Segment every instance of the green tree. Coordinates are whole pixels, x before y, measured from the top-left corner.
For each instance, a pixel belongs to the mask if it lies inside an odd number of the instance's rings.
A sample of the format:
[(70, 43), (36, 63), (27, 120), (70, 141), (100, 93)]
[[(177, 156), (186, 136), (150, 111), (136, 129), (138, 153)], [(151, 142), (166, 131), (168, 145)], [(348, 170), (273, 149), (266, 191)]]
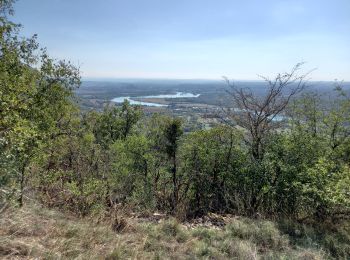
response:
[(19, 194), (18, 198), (19, 204), (23, 205), (23, 195), (26, 179), (26, 171), (32, 160), (37, 155), (40, 145), (65, 133), (67, 124), (74, 105), (73, 99), (73, 91), (80, 83), (79, 70), (67, 61), (55, 61), (47, 56), (45, 50), (40, 49), (35, 36), (28, 39), (19, 39), (19, 32), (20, 26), (12, 23), (7, 19), (7, 15), (11, 13), (12, 1), (1, 1), (0, 9), (2, 14), (1, 18), (0, 33), (1, 56), (0, 63), (0, 97), (0, 122), (1, 158), (8, 158), (5, 164), (15, 167), (14, 173), (19, 187)]
[(143, 208), (154, 208), (155, 204), (154, 195), (155, 191), (153, 186), (152, 179), (156, 167), (154, 154), (152, 153), (150, 140), (143, 135), (130, 135), (124, 140), (120, 140), (114, 143), (112, 147), (112, 151), (114, 155), (113, 172), (111, 175), (112, 180), (110, 182), (112, 185), (113, 189), (123, 196), (127, 197), (132, 201)]
[(141, 117), (141, 110), (139, 106), (131, 106), (129, 101), (125, 100), (121, 108), (114, 106), (109, 106), (104, 109), (103, 113), (100, 114), (97, 120), (94, 130), (97, 142), (104, 146), (106, 148), (114, 142), (119, 139), (125, 139), (130, 133), (133, 127)]
[(177, 205), (178, 201), (178, 193), (178, 189), (177, 162), (177, 152), (178, 150), (180, 137), (183, 135), (182, 122), (180, 119), (175, 118), (169, 122), (165, 129), (166, 147), (166, 152), (168, 156), (172, 163), (171, 169), (172, 179), (172, 186), (173, 184), (172, 191), (172, 212), (176, 212)]
[(186, 188), (182, 192), (188, 191), (187, 197), (189, 214), (196, 216), (204, 214), (210, 211), (219, 212), (223, 212), (231, 210), (239, 210), (235, 192), (238, 188), (238, 184), (242, 174), (241, 170), (246, 159), (243, 151), (240, 147), (240, 142), (242, 137), (239, 131), (228, 127), (219, 127), (208, 130), (195, 131), (184, 138), (184, 143), (181, 149), (181, 169), (186, 177)]

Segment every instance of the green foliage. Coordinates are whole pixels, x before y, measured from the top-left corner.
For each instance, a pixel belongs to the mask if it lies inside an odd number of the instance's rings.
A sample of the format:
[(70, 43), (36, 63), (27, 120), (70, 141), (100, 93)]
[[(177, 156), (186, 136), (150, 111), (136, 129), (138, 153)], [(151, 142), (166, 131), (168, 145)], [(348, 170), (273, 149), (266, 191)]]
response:
[(181, 136), (183, 133), (182, 127), (182, 123), (180, 119), (172, 119), (174, 120), (170, 121), (166, 127), (165, 132), (165, 137), (167, 142), (166, 145), (166, 152), (170, 158), (172, 158), (176, 157), (176, 152), (178, 148), (178, 141)]
[[(83, 113), (76, 105), (74, 91), (80, 84), (79, 70), (69, 62), (52, 60), (39, 45), (35, 36), (28, 39), (19, 38), (20, 26), (9, 21), (8, 17), (12, 12), (12, 1), (0, 0), (0, 189), (1, 203), (15, 196), (21, 206), (27, 186), (44, 203), (52, 207), (64, 208), (80, 215), (87, 215), (98, 210), (103, 211), (128, 206), (133, 210), (146, 212), (163, 211), (179, 218), (199, 217), (211, 212), (237, 214), (257, 217), (282, 218), (286, 217), (303, 222), (342, 223), (349, 221), (350, 211), (350, 118), (349, 113), (350, 99), (338, 84), (335, 90), (336, 96), (330, 101), (315, 93), (308, 93), (295, 100), (288, 108), (288, 123), (274, 122), (267, 110), (275, 102), (282, 102), (274, 111), (274, 116), (278, 115), (287, 104), (280, 90), (265, 101), (263, 110), (257, 102), (255, 106), (256, 118), (241, 130), (236, 127), (220, 125), (209, 130), (184, 132), (182, 119), (157, 114), (143, 118), (141, 107), (131, 105), (126, 99), (121, 106), (107, 106), (102, 112), (94, 111)], [(262, 227), (243, 222), (238, 226), (230, 225), (228, 233), (245, 241), (237, 243), (226, 243), (227, 251), (240, 250), (239, 256), (255, 255), (256, 250), (246, 250), (250, 242), (259, 247), (274, 247), (277, 251), (284, 247), (284, 239), (268, 221)], [(212, 235), (203, 231), (198, 235), (202, 240), (197, 254), (204, 257), (216, 257), (218, 252), (214, 245), (209, 244)], [(167, 222), (160, 231), (179, 240), (186, 239), (178, 229), (177, 223)], [(338, 240), (323, 238), (326, 243), (342, 256), (349, 254), (346, 247), (337, 248)], [(254, 131), (254, 124), (259, 124)]]
[(106, 148), (115, 141), (119, 139), (125, 139), (130, 133), (134, 124), (138, 121), (141, 115), (141, 110), (137, 107), (131, 107), (128, 101), (126, 99), (123, 104), (121, 109), (113, 106), (111, 107), (106, 107), (104, 111), (98, 118), (93, 131), (96, 137), (98, 143), (102, 145)]
[(73, 91), (80, 83), (79, 70), (68, 62), (54, 60), (48, 57), (44, 49), (40, 49), (35, 36), (27, 39), (19, 39), (18, 34), (19, 26), (8, 21), (7, 12), (11, 14), (12, 6), (12, 1), (1, 1), (0, 45), (1, 49), (0, 70), (0, 142), (2, 170), (0, 175), (11, 177), (2, 179), (2, 184), (16, 178), (20, 194), (18, 200), (22, 205), (23, 193), (27, 179), (27, 169), (35, 157), (41, 152), (39, 148), (58, 136), (66, 133), (70, 118), (75, 106), (73, 102)]
[(240, 178), (242, 179), (242, 171), (246, 158), (244, 152), (239, 145), (242, 140), (239, 132), (227, 127), (219, 127), (206, 131), (199, 131), (189, 134), (184, 141), (184, 144), (181, 150), (182, 162), (182, 171), (186, 173), (186, 181), (189, 188), (189, 210), (195, 215), (200, 215), (212, 211), (225, 211), (237, 206), (232, 195), (236, 186), (236, 182)]
[(149, 140), (144, 136), (129, 136), (123, 141), (121, 140), (113, 144), (112, 150), (115, 155), (115, 162), (113, 165), (113, 170), (111, 183), (114, 183), (116, 188), (127, 196), (132, 198), (139, 206), (147, 206), (151, 207), (154, 203), (154, 193), (152, 182), (152, 178), (155, 168), (155, 160), (152, 153)]

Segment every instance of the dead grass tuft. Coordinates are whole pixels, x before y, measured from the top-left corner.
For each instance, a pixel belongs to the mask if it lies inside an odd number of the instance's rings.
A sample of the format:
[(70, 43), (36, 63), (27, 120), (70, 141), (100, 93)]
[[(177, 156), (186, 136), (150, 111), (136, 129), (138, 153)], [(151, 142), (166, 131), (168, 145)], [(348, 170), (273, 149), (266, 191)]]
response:
[(109, 216), (102, 221), (97, 222), (90, 219), (81, 219), (52, 210), (45, 209), (37, 205), (30, 205), (20, 209), (10, 208), (3, 212), (0, 219), (0, 258), (28, 258), (69, 259), (73, 258), (84, 259), (246, 259), (250, 260), (263, 259), (300, 259), (311, 260), (328, 259), (329, 255), (321, 248), (293, 245), (288, 235), (283, 235), (277, 226), (272, 222), (261, 220), (254, 220), (243, 218), (232, 218), (229, 224), (219, 228), (198, 225), (193, 227), (180, 223), (174, 218), (161, 219), (159, 223), (136, 218), (128, 217), (120, 213)]

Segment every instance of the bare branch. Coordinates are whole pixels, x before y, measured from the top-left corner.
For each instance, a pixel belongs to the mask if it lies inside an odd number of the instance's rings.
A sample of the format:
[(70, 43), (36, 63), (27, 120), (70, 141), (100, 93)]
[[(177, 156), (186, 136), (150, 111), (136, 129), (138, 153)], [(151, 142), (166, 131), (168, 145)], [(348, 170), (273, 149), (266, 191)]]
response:
[(251, 144), (252, 154), (255, 159), (262, 159), (263, 155), (264, 136), (280, 125), (274, 122), (279, 115), (282, 114), (292, 98), (301, 92), (306, 88), (307, 80), (308, 75), (314, 70), (312, 70), (304, 74), (299, 74), (300, 69), (304, 65), (304, 61), (295, 65), (290, 72), (280, 73), (273, 79), (263, 76), (258, 76), (265, 81), (268, 86), (266, 92), (263, 96), (259, 96), (253, 92), (250, 88), (240, 88), (226, 77), (223, 77), (225, 82), (229, 87), (228, 93), (232, 99), (233, 109), (223, 109), (226, 115), (234, 121), (234, 123), (246, 129), (249, 134), (249, 143)]

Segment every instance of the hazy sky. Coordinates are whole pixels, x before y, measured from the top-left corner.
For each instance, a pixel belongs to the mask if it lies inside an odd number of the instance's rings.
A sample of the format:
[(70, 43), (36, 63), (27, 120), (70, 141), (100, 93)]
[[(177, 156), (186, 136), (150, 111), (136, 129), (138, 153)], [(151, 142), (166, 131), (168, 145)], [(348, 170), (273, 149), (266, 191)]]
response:
[(41, 44), (47, 47), (52, 57), (68, 59), (81, 66), (83, 77), (110, 78), (203, 78), (220, 79), (223, 74), (234, 79), (257, 79), (257, 74), (272, 76), (277, 72), (287, 70), (299, 61), (306, 61), (305, 69), (318, 68), (312, 75), (313, 80), (350, 80), (350, 0), (205, 0), (18, 0), (15, 6), (16, 12), (15, 21), (23, 24), (26, 37), (37, 32)]

